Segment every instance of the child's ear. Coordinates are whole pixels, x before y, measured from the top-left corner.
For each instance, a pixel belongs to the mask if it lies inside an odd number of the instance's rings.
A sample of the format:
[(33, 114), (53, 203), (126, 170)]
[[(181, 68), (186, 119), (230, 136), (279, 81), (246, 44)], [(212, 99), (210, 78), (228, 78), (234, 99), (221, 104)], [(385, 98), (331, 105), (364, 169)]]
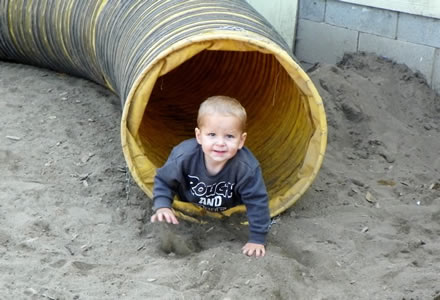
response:
[(198, 143), (201, 144), (200, 136), (201, 134), (200, 129), (196, 127), (195, 130), (195, 136)]
[(240, 149), (243, 147), (247, 136), (247, 133), (245, 132), (241, 134), (239, 148)]

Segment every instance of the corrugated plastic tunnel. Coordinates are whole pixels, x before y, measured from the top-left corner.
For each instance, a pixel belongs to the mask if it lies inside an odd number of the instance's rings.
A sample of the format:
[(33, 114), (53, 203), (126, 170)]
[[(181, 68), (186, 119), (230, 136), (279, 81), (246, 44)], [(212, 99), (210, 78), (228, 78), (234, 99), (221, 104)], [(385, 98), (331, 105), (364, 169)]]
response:
[[(89, 79), (110, 89), (120, 97), (123, 108), (121, 124), (121, 140), (123, 152), (132, 176), (144, 192), (151, 198), (155, 172), (165, 161), (173, 146), (185, 139), (193, 137), (199, 103), (211, 95), (226, 95), (238, 99), (248, 111), (248, 136), (246, 144), (259, 159), (268, 191), (271, 216), (278, 215), (294, 204), (312, 183), (322, 164), (326, 145), (327, 127), (322, 101), (311, 80), (295, 60), (288, 46), (270, 24), (245, 1), (233, 0), (198, 1), (194, 0), (124, 0), (0, 0), (0, 58), (40, 66)], [(180, 217), (192, 218), (204, 215), (222, 217), (246, 210), (243, 205), (219, 213), (209, 212), (197, 206), (175, 199), (173, 207)]]

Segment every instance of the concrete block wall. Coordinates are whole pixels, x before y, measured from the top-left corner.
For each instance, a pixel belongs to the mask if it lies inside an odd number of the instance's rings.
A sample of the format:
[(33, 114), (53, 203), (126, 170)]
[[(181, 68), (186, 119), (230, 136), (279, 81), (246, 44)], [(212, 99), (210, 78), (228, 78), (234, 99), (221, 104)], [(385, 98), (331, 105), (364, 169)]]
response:
[(342, 58), (345, 52), (367, 51), (389, 58), (399, 63), (404, 63), (414, 70), (420, 71), (432, 87), (440, 93), (440, 19), (426, 17), (342, 2), (335, 0), (299, 0), (299, 7), (296, 39), (294, 53), (301, 62), (308, 64), (319, 62), (335, 64)]

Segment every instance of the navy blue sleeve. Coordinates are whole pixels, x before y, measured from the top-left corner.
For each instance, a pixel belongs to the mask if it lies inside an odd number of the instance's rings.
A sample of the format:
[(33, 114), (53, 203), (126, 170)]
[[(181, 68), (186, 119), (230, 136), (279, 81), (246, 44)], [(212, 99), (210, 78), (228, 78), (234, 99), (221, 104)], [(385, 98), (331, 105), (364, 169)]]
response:
[(266, 236), (269, 230), (270, 224), (270, 214), (268, 204), (268, 197), (266, 187), (262, 175), (260, 167), (257, 167), (254, 174), (248, 178), (245, 182), (238, 187), (238, 191), (241, 196), (242, 201), (246, 207), (250, 233), (248, 242), (260, 244), (266, 244)]
[(180, 183), (179, 178), (180, 171), (178, 165), (174, 159), (170, 155), (170, 157), (163, 167), (159, 168), (154, 179), (153, 198), (153, 209), (154, 211), (160, 208), (166, 207), (171, 208), (174, 196), (177, 192), (178, 187)]

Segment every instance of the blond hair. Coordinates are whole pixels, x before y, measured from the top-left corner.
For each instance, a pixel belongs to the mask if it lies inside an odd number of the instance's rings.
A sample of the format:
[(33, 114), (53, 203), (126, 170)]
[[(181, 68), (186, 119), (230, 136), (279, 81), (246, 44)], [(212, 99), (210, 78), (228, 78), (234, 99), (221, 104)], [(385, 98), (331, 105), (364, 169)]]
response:
[(198, 127), (202, 127), (202, 120), (204, 116), (217, 113), (222, 115), (231, 116), (237, 117), (240, 121), (242, 130), (245, 131), (246, 127), (247, 115), (246, 111), (239, 101), (232, 97), (217, 95), (219, 96), (213, 96), (208, 98), (204, 101), (200, 105), (198, 113), (197, 122)]

